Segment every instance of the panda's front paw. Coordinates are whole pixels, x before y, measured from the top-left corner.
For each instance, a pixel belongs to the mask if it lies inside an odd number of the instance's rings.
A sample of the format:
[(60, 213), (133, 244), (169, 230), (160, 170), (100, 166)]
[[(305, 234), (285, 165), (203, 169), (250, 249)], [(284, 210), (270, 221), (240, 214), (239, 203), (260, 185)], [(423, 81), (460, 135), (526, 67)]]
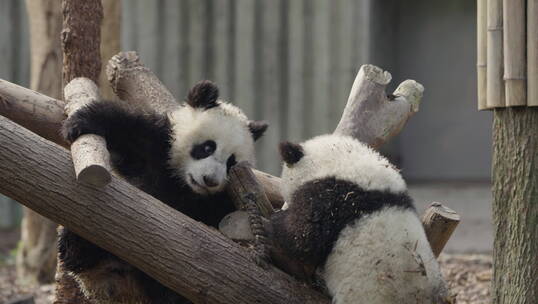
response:
[(64, 121), (61, 132), (64, 139), (69, 142), (74, 142), (81, 134), (81, 130), (80, 126), (77, 121), (78, 120), (73, 117), (71, 117)]
[(262, 252), (259, 251), (261, 250), (254, 249), (253, 251), (252, 249), (251, 256), (252, 260), (260, 267), (265, 270), (268, 270), (270, 267), (271, 262), (269, 257), (267, 256)]
[(102, 131), (100, 126), (95, 123), (88, 117), (90, 113), (88, 113), (87, 109), (82, 109), (76, 112), (64, 121), (61, 132), (65, 140), (72, 143), (80, 136), (86, 134), (91, 134), (102, 135)]

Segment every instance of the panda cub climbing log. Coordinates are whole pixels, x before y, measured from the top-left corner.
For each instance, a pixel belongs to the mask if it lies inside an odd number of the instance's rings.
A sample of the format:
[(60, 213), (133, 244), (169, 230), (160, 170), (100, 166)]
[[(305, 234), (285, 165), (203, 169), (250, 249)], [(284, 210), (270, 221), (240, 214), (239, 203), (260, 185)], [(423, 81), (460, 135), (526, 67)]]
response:
[(305, 264), (319, 267), (327, 288), (333, 299), (333, 303), (366, 303), (370, 304), (405, 303), (442, 303), (444, 296), (444, 283), (436, 260), (426, 238), (424, 230), (408, 194), (405, 183), (398, 171), (384, 158), (364, 144), (350, 137), (326, 135), (311, 139), (300, 145), (287, 142), (280, 144), (280, 152), (284, 162), (282, 176), (283, 194), (288, 209), (274, 214), (271, 220), (276, 243)]
[[(128, 181), (168, 205), (196, 220), (215, 227), (224, 216), (234, 210), (234, 206), (224, 190), (226, 184), (228, 171), (236, 162), (247, 161), (254, 164), (254, 141), (263, 135), (267, 127), (267, 123), (248, 120), (241, 110), (230, 104), (218, 100), (218, 88), (210, 81), (201, 81), (190, 90), (186, 104), (179, 105), (175, 111), (162, 115), (151, 112), (131, 109), (114, 102), (97, 102), (82, 108), (65, 121), (62, 132), (65, 138), (72, 142), (85, 133), (103, 136), (106, 140), (114, 169)], [(60, 232), (59, 243), (59, 257), (67, 271), (73, 274), (87, 297), (106, 303), (183, 303), (184, 299), (137, 269), (108, 252), (96, 246), (63, 227)]]

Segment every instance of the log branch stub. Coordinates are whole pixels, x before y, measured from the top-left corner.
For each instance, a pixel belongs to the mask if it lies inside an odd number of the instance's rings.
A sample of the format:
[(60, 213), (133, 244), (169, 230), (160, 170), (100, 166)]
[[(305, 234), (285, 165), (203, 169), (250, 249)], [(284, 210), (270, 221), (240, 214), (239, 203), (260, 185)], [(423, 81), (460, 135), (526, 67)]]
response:
[(453, 232), (460, 221), (460, 216), (453, 210), (437, 202), (433, 202), (425, 211), (422, 217), (422, 221), (426, 234), (428, 240), (435, 256), (438, 257), (442, 251)]
[[(107, 149), (106, 140), (101, 136), (90, 134), (85, 134), (76, 139), (71, 146), (71, 152), (76, 175), (78, 181), (99, 187), (107, 185), (111, 180), (111, 165), (109, 153)], [(96, 101), (100, 100), (97, 86), (92, 80), (82, 77), (74, 79), (65, 86), (64, 93), (67, 103), (65, 107), (65, 111), (68, 117), (84, 106)]]
[(113, 177), (107, 188), (99, 189), (78, 184), (74, 179), (72, 163), (66, 150), (45, 140), (5, 118), (0, 117), (0, 171), (0, 192), (5, 194), (119, 257), (195, 303), (261, 303), (330, 303), (329, 299), (288, 275), (271, 266), (266, 269), (259, 267), (253, 260), (249, 252), (220, 233), (178, 212), (119, 178)]
[(375, 148), (379, 148), (383, 144), (389, 139), (400, 132), (409, 117), (418, 111), (418, 106), (422, 97), (424, 89), (422, 85), (412, 80), (408, 80), (400, 84), (394, 93), (394, 97), (389, 98), (385, 91), (386, 85), (391, 82), (391, 77), (390, 73), (372, 65), (362, 65), (354, 82), (345, 108), (341, 119), (334, 133), (353, 137)]
[(143, 107), (149, 106), (158, 113), (165, 113), (178, 106), (178, 102), (170, 92), (151, 70), (144, 66), (137, 53), (133, 51), (121, 52), (112, 57), (109, 61), (106, 69), (106, 73), (113, 90), (119, 98), (128, 102), (133, 105)]
[(252, 168), (252, 170), (257, 179), (262, 185), (265, 193), (272, 206), (276, 209), (280, 209), (284, 204), (284, 200), (281, 193), (281, 180), (280, 178), (264, 172)]
[(249, 163), (244, 161), (233, 166), (229, 172), (229, 181), (227, 187), (227, 191), (238, 210), (247, 210), (248, 206), (251, 201), (254, 201), (261, 213), (265, 218), (269, 218), (274, 211), (272, 206), (268, 199), (262, 186), (258, 181), (253, 172)]

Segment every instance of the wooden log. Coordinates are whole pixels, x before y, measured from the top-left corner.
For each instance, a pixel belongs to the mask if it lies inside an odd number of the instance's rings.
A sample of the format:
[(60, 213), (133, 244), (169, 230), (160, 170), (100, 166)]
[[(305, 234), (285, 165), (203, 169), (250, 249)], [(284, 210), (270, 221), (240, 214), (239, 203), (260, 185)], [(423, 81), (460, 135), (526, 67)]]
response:
[[(504, 65), (505, 96), (506, 106), (526, 106), (526, 34), (525, 30), (526, 26), (526, 13), (525, 15), (526, 4), (526, 0), (503, 0), (503, 43)], [(537, 18), (538, 16), (533, 16), (533, 18)]]
[(538, 0), (527, 0), (527, 106), (538, 106), (538, 17)]
[[(62, 72), (64, 85), (70, 82), (77, 77), (86, 77), (97, 83), (101, 70), (100, 41), (101, 23), (103, 16), (102, 6), (100, 0), (89, 0), (85, 1), (69, 0), (61, 0), (63, 19), (61, 37), (61, 41), (63, 61), (63, 67)], [(82, 296), (78, 287), (68, 274), (57, 273), (54, 304), (73, 303), (83, 303), (87, 300)], [(100, 151), (106, 150), (106, 145), (101, 141), (93, 142), (86, 136), (90, 141), (89, 151)], [(75, 149), (83, 142), (84, 138), (80, 138), (74, 143)], [(63, 271), (63, 266), (58, 258), (58, 270)], [(105, 178), (100, 180), (106, 181), (107, 174), (104, 174)], [(86, 174), (81, 174), (83, 181)], [(78, 158), (74, 157), (75, 163)], [(93, 172), (93, 169), (86, 172)], [(70, 108), (65, 108), (68, 112)]]
[(425, 211), (422, 217), (422, 223), (425, 229), (426, 235), (435, 256), (438, 257), (442, 251), (453, 232), (460, 221), (460, 216), (453, 210), (437, 202), (433, 202)]
[(227, 191), (234, 202), (237, 210), (247, 210), (248, 200), (253, 199), (257, 205), (262, 215), (267, 218), (274, 212), (273, 208), (267, 197), (263, 188), (256, 178), (248, 163), (249, 162), (241, 162), (231, 167), (229, 174), (229, 181), (227, 187)]
[(59, 131), (65, 118), (64, 109), (65, 104), (63, 101), (53, 98), (4, 80), (0, 80), (0, 115), (8, 118), (14, 121), (28, 129), (54, 142), (64, 146), (68, 145), (61, 136)]
[(503, 13), (502, 4), (502, 0), (488, 0), (487, 11), (487, 84), (487, 91), (486, 95), (487, 105), (488, 108), (505, 107), (505, 97), (503, 75), (503, 61), (503, 22), (502, 17)]
[(487, 104), (486, 94), (487, 88), (487, 4), (488, 0), (477, 0), (477, 88), (478, 106), (478, 110), (483, 110), (488, 109)]
[(149, 106), (159, 113), (165, 113), (176, 107), (178, 103), (174, 97), (165, 87), (162, 82), (158, 79), (154, 73), (142, 64), (136, 52), (121, 52), (112, 57), (107, 66), (107, 76), (116, 95), (121, 99), (127, 101), (131, 104), (143, 107)]
[(363, 65), (359, 71), (354, 83), (341, 119), (334, 133), (351, 136), (377, 149), (390, 138), (399, 133), (410, 116), (418, 111), (420, 101), (422, 97), (424, 89), (422, 85), (412, 80), (407, 80), (400, 84), (393, 94), (395, 98), (388, 98), (385, 89), (391, 78), (390, 73), (372, 65)]
[[(80, 182), (90, 184), (101, 188), (110, 182), (112, 168), (109, 153), (107, 149), (106, 140), (101, 136), (90, 134), (85, 134), (76, 139), (71, 146), (71, 152), (77, 180)], [(100, 99), (97, 86), (93, 81), (87, 78), (81, 77), (74, 79), (65, 86), (64, 93), (67, 103), (65, 109), (68, 117), (75, 113), (79, 109), (87, 105)]]
[(66, 150), (45, 140), (5, 118), (0, 117), (0, 171), (0, 191), (48, 218), (63, 225), (79, 235), (118, 256), (195, 303), (329, 303), (329, 299), (273, 267), (262, 268), (257, 265), (248, 251), (216, 231), (178, 212), (119, 178), (113, 177), (111, 183), (105, 188), (86, 187), (75, 181), (72, 164)]

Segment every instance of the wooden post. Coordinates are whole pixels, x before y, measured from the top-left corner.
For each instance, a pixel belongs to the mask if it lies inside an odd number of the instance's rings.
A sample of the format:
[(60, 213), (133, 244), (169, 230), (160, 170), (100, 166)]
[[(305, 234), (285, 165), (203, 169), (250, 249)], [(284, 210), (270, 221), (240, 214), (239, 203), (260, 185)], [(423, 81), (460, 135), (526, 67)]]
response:
[(493, 218), (495, 233), (493, 256), (493, 276), (492, 285), (493, 303), (498, 304), (505, 303), (534, 304), (538, 298), (538, 261), (537, 257), (538, 249), (538, 139), (537, 131), (538, 125), (538, 108), (534, 107), (515, 107), (494, 110), (493, 133), (493, 163), (492, 168), (493, 190)]
[[(504, 71), (506, 106), (526, 106), (526, 43), (525, 26), (526, 28), (525, 0), (503, 0), (503, 22), (504, 26), (503, 37)], [(538, 15), (531, 18), (538, 18)]]
[[(67, 103), (73, 100), (74, 104), (67, 104), (65, 109), (68, 116), (84, 105), (99, 100), (97, 85), (101, 69), (100, 42), (101, 23), (103, 15), (102, 6), (100, 0), (82, 1), (64, 0), (62, 4), (64, 19), (62, 34), (62, 47), (64, 54), (64, 60), (63, 73), (65, 86), (64, 93)], [(80, 137), (72, 143), (71, 150), (78, 180), (99, 187), (106, 185), (110, 180), (110, 159), (104, 137), (88, 134)], [(79, 79), (73, 80), (78, 77), (85, 77), (90, 78), (85, 80)]]
[[(77, 77), (87, 77), (97, 84), (101, 67), (100, 46), (100, 37), (101, 23), (103, 14), (100, 0), (89, 0), (85, 1), (69, 0), (62, 0), (63, 26), (61, 37), (63, 56), (63, 81), (65, 85)], [(63, 270), (63, 265), (59, 262), (56, 277), (56, 295), (55, 304), (72, 303), (85, 303), (87, 300), (81, 294), (77, 284), (72, 277), (67, 272)], [(78, 139), (73, 144), (86, 147), (90, 150), (101, 151), (106, 150), (106, 144), (102, 138), (97, 140), (89, 135)], [(106, 174), (102, 180), (106, 181), (110, 176)], [(107, 171), (104, 167), (100, 172)], [(85, 141), (90, 140), (89, 144)]]
[(487, 91), (487, 4), (488, 0), (477, 0), (477, 86), (478, 106), (478, 110), (484, 110), (488, 108), (487, 105), (486, 93)]
[(487, 104), (488, 108), (505, 107), (505, 97), (503, 75), (503, 22), (502, 17), (503, 15), (502, 0), (488, 0), (487, 9), (487, 26), (488, 28), (487, 43)]

